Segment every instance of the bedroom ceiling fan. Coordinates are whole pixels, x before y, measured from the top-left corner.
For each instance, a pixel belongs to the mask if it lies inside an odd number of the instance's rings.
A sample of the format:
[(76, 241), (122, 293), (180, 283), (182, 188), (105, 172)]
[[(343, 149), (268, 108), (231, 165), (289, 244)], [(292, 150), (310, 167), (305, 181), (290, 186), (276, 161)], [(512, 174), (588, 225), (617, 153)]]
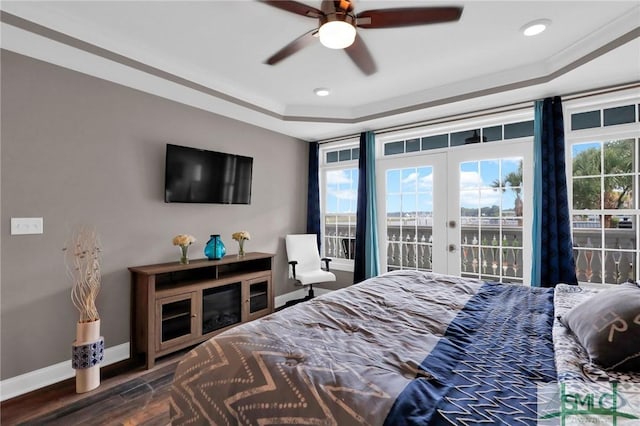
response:
[(428, 7), (396, 8), (365, 11), (355, 14), (353, 0), (322, 0), (321, 10), (295, 1), (275, 0), (259, 0), (264, 3), (282, 10), (318, 20), (318, 26), (302, 35), (268, 58), (264, 63), (274, 65), (314, 42), (318, 36), (321, 43), (327, 47), (335, 49), (343, 49), (364, 74), (370, 75), (376, 72), (376, 65), (369, 51), (361, 37), (357, 33), (356, 28), (389, 28), (450, 22), (459, 20), (462, 12), (462, 7)]

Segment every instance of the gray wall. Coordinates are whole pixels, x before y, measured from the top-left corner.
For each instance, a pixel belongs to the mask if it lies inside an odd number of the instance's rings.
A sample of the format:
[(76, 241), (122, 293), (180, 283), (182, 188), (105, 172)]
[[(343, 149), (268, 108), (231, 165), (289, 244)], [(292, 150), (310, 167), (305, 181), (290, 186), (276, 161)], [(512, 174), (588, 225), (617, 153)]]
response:
[[(178, 249), (171, 244), (172, 237), (179, 233), (190, 233), (199, 240), (190, 250), (191, 257), (203, 257), (203, 247), (211, 233), (221, 234), (230, 254), (238, 248), (230, 236), (233, 231), (248, 230), (253, 238), (245, 246), (250, 251), (275, 252), (275, 295), (297, 289), (288, 279), (283, 237), (288, 233), (304, 232), (306, 220), (307, 143), (295, 139), (6, 51), (1, 52), (1, 77), (1, 375), (4, 379), (68, 360), (78, 315), (70, 300), (71, 283), (66, 274), (61, 250), (73, 227), (79, 224), (95, 226), (100, 234), (103, 247), (103, 280), (98, 306), (102, 321), (102, 331), (108, 347), (129, 341), (130, 282), (127, 266), (178, 261)], [(168, 142), (254, 157), (253, 196), (251, 205), (165, 204), (163, 200), (165, 146)], [(44, 217), (44, 235), (10, 235), (10, 217)]]

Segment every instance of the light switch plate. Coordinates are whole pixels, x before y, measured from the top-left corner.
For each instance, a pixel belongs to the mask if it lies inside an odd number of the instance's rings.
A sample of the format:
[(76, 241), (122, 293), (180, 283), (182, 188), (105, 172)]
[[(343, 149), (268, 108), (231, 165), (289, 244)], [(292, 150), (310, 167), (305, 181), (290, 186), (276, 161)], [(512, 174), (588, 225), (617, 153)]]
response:
[(11, 235), (41, 234), (43, 234), (43, 217), (36, 217), (34, 218), (11, 218)]

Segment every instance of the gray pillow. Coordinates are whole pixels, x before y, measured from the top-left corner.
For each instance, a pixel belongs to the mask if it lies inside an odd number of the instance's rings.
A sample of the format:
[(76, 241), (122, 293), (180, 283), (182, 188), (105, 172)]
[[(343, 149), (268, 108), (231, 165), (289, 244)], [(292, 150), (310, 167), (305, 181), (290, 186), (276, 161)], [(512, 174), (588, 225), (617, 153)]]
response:
[(587, 351), (591, 361), (607, 370), (630, 371), (640, 371), (640, 287), (633, 283), (626, 283), (613, 288), (602, 291), (574, 307), (558, 320), (571, 330), (581, 344)]

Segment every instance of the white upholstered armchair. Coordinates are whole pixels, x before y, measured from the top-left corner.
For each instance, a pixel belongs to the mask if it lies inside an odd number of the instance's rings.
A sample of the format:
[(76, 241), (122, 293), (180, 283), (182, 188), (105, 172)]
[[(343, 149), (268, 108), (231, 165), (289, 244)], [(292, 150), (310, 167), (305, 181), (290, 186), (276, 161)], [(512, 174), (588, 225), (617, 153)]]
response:
[[(300, 285), (309, 286), (309, 295), (304, 299), (309, 299), (314, 297), (313, 286), (314, 283), (328, 282), (337, 280), (335, 274), (329, 271), (329, 262), (332, 260), (328, 258), (320, 258), (317, 243), (317, 236), (314, 234), (295, 234), (286, 236), (285, 242), (288, 260), (290, 267), (289, 272), (289, 276), (297, 281)], [(321, 269), (323, 261), (326, 269)]]

